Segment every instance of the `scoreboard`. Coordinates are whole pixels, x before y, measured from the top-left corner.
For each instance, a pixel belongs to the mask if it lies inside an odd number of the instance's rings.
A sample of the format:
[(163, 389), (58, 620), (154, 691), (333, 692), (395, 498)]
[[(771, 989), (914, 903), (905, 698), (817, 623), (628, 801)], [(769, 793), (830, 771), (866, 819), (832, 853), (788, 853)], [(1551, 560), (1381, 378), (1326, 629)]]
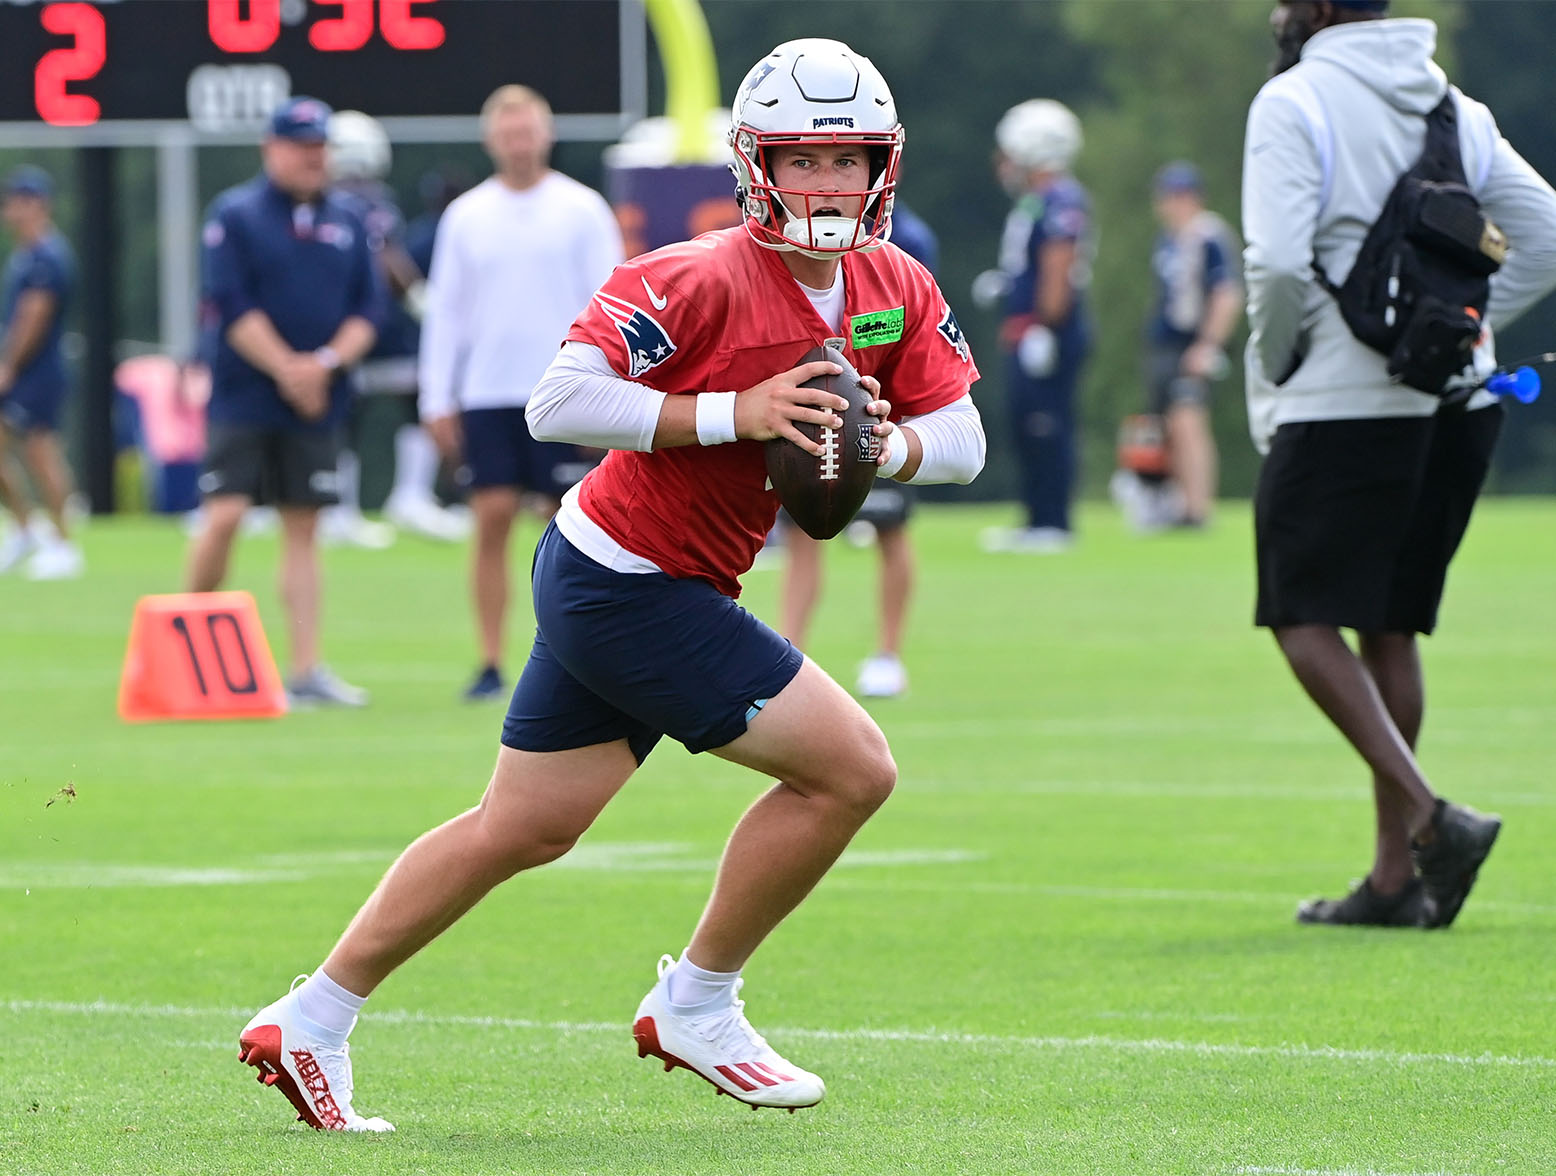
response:
[(277, 104), (291, 94), (310, 94), (341, 108), (357, 108), (407, 129), (402, 120), (469, 119), (497, 85), (521, 81), (544, 94), (563, 123), (581, 118), (617, 129), (642, 113), (643, 38), (641, 0), (0, 0), (0, 46), (4, 46), (0, 83), (0, 124), (83, 129), (61, 142), (123, 142), (135, 123), (148, 131), (177, 124), (214, 138), (254, 133)]

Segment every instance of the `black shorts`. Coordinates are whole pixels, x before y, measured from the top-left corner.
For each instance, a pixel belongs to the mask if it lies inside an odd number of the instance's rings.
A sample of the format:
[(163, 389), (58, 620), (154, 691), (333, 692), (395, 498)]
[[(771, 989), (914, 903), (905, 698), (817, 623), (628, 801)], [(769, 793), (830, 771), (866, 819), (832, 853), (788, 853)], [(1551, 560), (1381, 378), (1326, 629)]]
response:
[(202, 496), (241, 495), (258, 504), (321, 507), (338, 503), (337, 462), (340, 445), (334, 430), (290, 430), (248, 426), (213, 424), (208, 429), (206, 457), (198, 485)]
[(1200, 377), (1182, 375), (1181, 367), (1186, 348), (1158, 345), (1152, 347), (1147, 354), (1148, 411), (1164, 417), (1171, 408), (1179, 405), (1208, 406), (1210, 397), (1209, 381)]
[(557, 499), (587, 471), (587, 465), (574, 469), (580, 461), (577, 447), (564, 443), (537, 441), (529, 431), (522, 406), (463, 410), (461, 416), (464, 448), (460, 482), (463, 487), (474, 490), (498, 487), (515, 488)]
[(1276, 628), (1302, 624), (1323, 624), (1369, 632), (1433, 632), (1449, 564), (1462, 538), (1486, 474), (1504, 413), (1499, 405), (1471, 412), (1447, 411), (1432, 417), (1300, 422), (1280, 426), (1260, 474), (1254, 502), (1258, 574), (1257, 625)]
[(879, 477), (861, 507), (856, 519), (874, 526), (877, 532), (890, 532), (905, 526), (913, 511), (914, 491), (910, 485)]

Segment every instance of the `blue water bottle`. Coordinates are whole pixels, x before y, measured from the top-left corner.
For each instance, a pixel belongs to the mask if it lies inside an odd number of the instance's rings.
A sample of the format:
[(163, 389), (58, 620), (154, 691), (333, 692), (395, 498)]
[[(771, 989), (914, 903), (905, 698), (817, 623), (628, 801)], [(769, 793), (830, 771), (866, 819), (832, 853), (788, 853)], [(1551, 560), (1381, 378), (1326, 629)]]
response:
[(1488, 378), (1485, 387), (1498, 396), (1510, 396), (1524, 404), (1532, 403), (1539, 397), (1541, 390), (1541, 378), (1533, 368), (1528, 366), (1521, 366), (1514, 370), (1498, 372)]

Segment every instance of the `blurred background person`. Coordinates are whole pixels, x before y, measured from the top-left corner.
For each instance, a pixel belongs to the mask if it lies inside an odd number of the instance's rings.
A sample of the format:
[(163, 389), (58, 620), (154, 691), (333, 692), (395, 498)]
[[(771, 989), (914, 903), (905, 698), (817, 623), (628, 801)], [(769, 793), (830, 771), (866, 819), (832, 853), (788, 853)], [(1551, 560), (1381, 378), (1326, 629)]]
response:
[(1084, 300), (1094, 253), (1089, 195), (1069, 171), (1083, 143), (1080, 121), (1065, 105), (1051, 99), (1032, 99), (1009, 109), (996, 125), (996, 168), (1001, 184), (1014, 201), (1003, 230), (999, 261), (1006, 289), (1000, 339), (1007, 352), (1007, 409), (1018, 458), (1020, 495), (1025, 514), (1023, 526), (984, 532), (985, 550), (1043, 554), (1067, 551), (1073, 542), (1071, 504), (1077, 473), (1076, 396), (1092, 337)]
[[(26, 561), (25, 573), (30, 579), (47, 580), (78, 577), (84, 569), (83, 554), (71, 538), (65, 509), (72, 481), (60, 441), (60, 416), (68, 388), (62, 345), (63, 323), (74, 285), (75, 261), (69, 245), (52, 221), (53, 184), (50, 175), (35, 166), (23, 165), (11, 172), (0, 189), (0, 215), (14, 244), (0, 279), (0, 499), (13, 518), (13, 528), (0, 543), (0, 573), (11, 571)], [(28, 475), (41, 498), (48, 523), (32, 522), (23, 484), (11, 456), (13, 441), (18, 443)]]
[(1243, 305), (1237, 242), (1228, 223), (1205, 207), (1202, 176), (1195, 165), (1178, 160), (1160, 169), (1153, 184), (1155, 215), (1162, 228), (1151, 256), (1157, 295), (1146, 333), (1147, 414), (1160, 419), (1165, 453), (1165, 479), (1121, 478), (1113, 487), (1137, 529), (1148, 530), (1172, 526), (1198, 528), (1208, 523), (1216, 494), (1218, 458), (1210, 417), (1210, 386), (1228, 373), (1225, 346), (1240, 317)]
[(559, 485), (556, 466), (577, 462), (574, 446), (534, 441), (523, 413), (532, 388), (554, 356), (573, 321), (624, 256), (617, 221), (602, 195), (548, 167), (555, 136), (550, 104), (531, 88), (503, 85), (486, 100), (481, 115), (484, 142), (495, 174), (452, 202), (438, 227), (429, 279), (419, 365), (420, 415), (443, 454), (463, 458), (475, 527), (470, 577), (481, 665), (464, 695), (470, 701), (505, 697), (507, 685), (502, 672), (506, 615), (510, 597), (509, 540), (521, 504), (544, 521), (555, 513), (565, 486)]
[[(881, 553), (877, 650), (859, 668), (855, 692), (864, 697), (896, 697), (907, 691), (908, 677), (900, 654), (916, 566), (907, 525), (914, 501), (911, 485), (879, 478), (847, 532), (851, 540), (863, 530), (872, 534)], [(780, 631), (795, 645), (804, 650), (809, 626), (822, 586), (822, 544), (791, 523), (786, 512), (779, 512), (786, 558), (780, 592)], [(890, 242), (909, 254), (934, 275), (938, 262), (939, 242), (929, 224), (898, 200), (893, 205)]]
[[(418, 192), (422, 202), (422, 211), (407, 223), (404, 236), (405, 251), (421, 274), (430, 274), (438, 226), (450, 203), (471, 186), (470, 180), (460, 167), (440, 168), (423, 173), (418, 183)], [(412, 291), (410, 299), (415, 317), (419, 320), (425, 312), (426, 290), (424, 282), (421, 287)]]
[(217, 197), (202, 232), (203, 299), (215, 340), (206, 460), (200, 480), (204, 522), (191, 547), (186, 579), (189, 591), (215, 591), (226, 577), (233, 539), (246, 512), (258, 501), (278, 506), (281, 530), (279, 586), (292, 652), (286, 691), (293, 705), (366, 705), (367, 692), (338, 678), (319, 660), (320, 570), (317, 521), (322, 508), (337, 503), (339, 436), (349, 412), (352, 389), (346, 371), (370, 351), (381, 300), (363, 225), (345, 199), (327, 191), (326, 136), (331, 109), (319, 100), (297, 96), (274, 111), (262, 149), (263, 173)]
[[(1430, 20), (1386, 20), (1387, 0), (1280, 1), (1270, 16), (1278, 52), (1273, 77), (1252, 101), (1246, 126), (1242, 200), (1251, 334), (1246, 352), (1249, 428), (1264, 459), (1254, 501), (1257, 577), (1256, 625), (1268, 628), (1305, 693), (1354, 749), (1370, 773), (1375, 811), (1373, 861), (1367, 876), (1346, 896), (1303, 903), (1296, 917), (1305, 923), (1444, 927), (1452, 924), (1500, 830), (1500, 820), (1448, 802), (1429, 783), (1415, 754), (1424, 718), (1425, 683), (1417, 636), (1433, 633), (1448, 571), (1483, 486), (1504, 413), (1498, 398), (1477, 384), (1495, 369), (1493, 336), (1556, 286), (1556, 194), (1502, 136), (1491, 111), (1450, 85), (1434, 57), (1438, 29)], [(1494, 240), (1512, 244), (1490, 280), (1484, 327), (1468, 363), (1448, 383), (1463, 393), (1447, 400), (1390, 376), (1388, 357), (1359, 340), (1318, 275), (1348, 282), (1401, 177), (1426, 155), (1434, 181), (1459, 176), (1479, 203), (1473, 232), (1480, 243), (1492, 239), (1478, 213), (1498, 227)], [(1403, 270), (1414, 345), (1452, 348), (1450, 320), (1431, 309), (1433, 299), (1465, 296)], [(1400, 274), (1371, 261), (1359, 278), (1399, 287)], [(1357, 633), (1354, 650), (1341, 629)]]
[[(433, 493), (440, 464), (436, 446), (417, 418), (416, 367), (420, 335), (418, 320), (425, 306), (425, 272), (408, 252), (406, 220), (385, 180), (392, 164), (392, 146), (379, 121), (358, 110), (337, 111), (329, 121), (329, 168), (337, 190), (357, 203), (355, 209), (364, 223), (378, 277), (388, 295), (374, 346), (356, 372), (362, 393), (385, 398), (399, 422), (393, 435), (394, 481), (384, 504), (384, 515), (395, 527), (438, 541), (457, 542), (469, 537), (469, 520), (443, 509)], [(343, 501), (360, 472), (356, 453), (342, 455)], [(354, 525), (359, 528), (363, 520), (357, 510)]]

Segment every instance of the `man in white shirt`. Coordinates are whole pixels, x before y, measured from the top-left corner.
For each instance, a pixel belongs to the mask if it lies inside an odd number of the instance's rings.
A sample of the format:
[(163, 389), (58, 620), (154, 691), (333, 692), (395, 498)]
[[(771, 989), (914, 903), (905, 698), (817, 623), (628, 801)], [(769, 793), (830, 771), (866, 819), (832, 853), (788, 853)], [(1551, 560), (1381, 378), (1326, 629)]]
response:
[(484, 140), (495, 174), (453, 202), (440, 225), (429, 278), (419, 365), (419, 414), (443, 453), (463, 458), (475, 524), (471, 585), (482, 664), (465, 697), (471, 700), (503, 697), (507, 688), (501, 673), (505, 621), (510, 593), (508, 553), (510, 535), (521, 504), (545, 519), (554, 513), (565, 485), (558, 482), (557, 466), (577, 460), (573, 446), (534, 441), (525, 423), (524, 407), (574, 319), (623, 257), (620, 232), (609, 206), (598, 193), (548, 167), (554, 136), (552, 113), (544, 98), (529, 88), (510, 85), (495, 90), (481, 110)]
[[(1428, 783), (1414, 753), (1425, 706), (1417, 633), (1432, 633), (1449, 562), (1461, 540), (1487, 470), (1502, 414), (1494, 395), (1473, 389), (1495, 368), (1491, 335), (1556, 286), (1556, 194), (1503, 139), (1489, 110), (1450, 86), (1433, 58), (1437, 28), (1426, 20), (1383, 19), (1388, 0), (1281, 0), (1271, 17), (1280, 52), (1275, 71), (1250, 108), (1244, 163), (1245, 274), (1251, 335), (1247, 354), (1249, 413), (1255, 444), (1267, 454), (1256, 495), (1259, 594), (1256, 623), (1270, 628), (1300, 684), (1370, 768), (1377, 814), (1376, 850), (1371, 872), (1349, 896), (1304, 903), (1297, 918), (1306, 923), (1447, 927), (1457, 915), (1500, 829), (1500, 821), (1443, 800)], [(1440, 106), (1451, 113), (1465, 184), (1512, 244), (1504, 265), (1491, 276), (1483, 336), (1457, 381), (1462, 396), (1445, 400), (1390, 378), (1386, 357), (1353, 337), (1336, 301), (1315, 278), (1315, 262), (1333, 283), (1343, 283), (1395, 183), (1417, 161)], [(1357, 631), (1357, 652), (1346, 643), (1341, 628)]]

